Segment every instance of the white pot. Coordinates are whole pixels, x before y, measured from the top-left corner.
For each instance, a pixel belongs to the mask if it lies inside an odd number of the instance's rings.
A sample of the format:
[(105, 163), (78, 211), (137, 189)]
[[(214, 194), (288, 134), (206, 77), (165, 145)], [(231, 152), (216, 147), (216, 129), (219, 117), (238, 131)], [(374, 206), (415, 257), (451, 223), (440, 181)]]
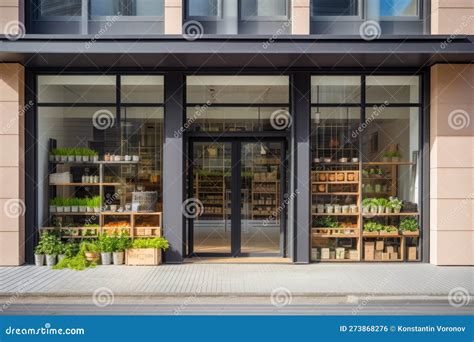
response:
[(117, 211), (118, 207), (117, 205), (110, 205), (110, 210), (113, 212)]
[(52, 266), (56, 265), (57, 260), (57, 256), (55, 255), (46, 255), (46, 265), (48, 266)]
[(79, 206), (79, 212), (83, 213), (87, 212), (87, 207), (85, 206)]
[(57, 206), (56, 208), (56, 212), (59, 213), (63, 213), (64, 211), (64, 207), (62, 206)]
[(52, 162), (55, 160), (55, 155), (51, 154), (49, 156), (49, 161)]
[(392, 162), (396, 163), (400, 161), (400, 158), (398, 157), (392, 157)]
[(88, 205), (87, 210), (88, 213), (93, 213), (94, 212), (94, 208), (93, 207), (89, 207)]
[(82, 162), (82, 156), (78, 155), (75, 156), (75, 161), (78, 162)]
[(134, 162), (138, 162), (139, 160), (139, 156), (138, 155), (134, 155), (132, 158), (132, 159)]
[(121, 161), (121, 156), (120, 155), (116, 155), (114, 158), (115, 161)]
[(356, 214), (358, 213), (358, 207), (355, 205), (351, 205), (350, 208), (351, 213)]
[(342, 208), (341, 207), (340, 205), (335, 205), (334, 208), (334, 213), (341, 213)]
[(113, 264), (116, 265), (123, 265), (124, 263), (124, 252), (114, 252), (113, 255)]
[(63, 162), (67, 162), (67, 158), (68, 160), (67, 156), (60, 156), (60, 161)]
[(327, 206), (326, 208), (326, 212), (329, 213), (334, 213), (334, 206)]
[(56, 162), (60, 162), (61, 160), (61, 156), (59, 155), (55, 155), (55, 160)]
[(383, 206), (378, 206), (378, 213), (381, 214), (385, 212), (385, 207)]
[(350, 207), (347, 205), (343, 205), (342, 208), (342, 213), (347, 213), (345, 214), (349, 213)]
[(38, 266), (43, 266), (45, 261), (45, 255), (43, 254), (35, 254), (35, 265)]
[(382, 160), (382, 162), (386, 163), (390, 162), (390, 158), (388, 157), (383, 157)]
[(75, 159), (74, 156), (67, 156), (68, 162), (74, 162)]
[(324, 213), (324, 205), (317, 205), (317, 213)]
[(59, 254), (58, 257), (58, 263), (65, 259), (66, 257), (67, 256), (63, 254)]
[(107, 253), (101, 252), (101, 264), (104, 265), (111, 265), (112, 263), (112, 253), (106, 252)]
[(75, 213), (79, 212), (79, 207), (77, 206), (71, 206), (71, 212)]
[(82, 161), (84, 162), (88, 162), (89, 160), (89, 156), (82, 156)]
[(95, 156), (93, 156), (93, 161), (96, 162), (99, 160), (99, 156), (97, 155)]
[(93, 210), (95, 213), (100, 213), (100, 207), (94, 207)]
[(93, 181), (95, 183), (99, 183), (99, 176), (94, 176)]
[(393, 209), (394, 213), (398, 213), (397, 214), (401, 212), (401, 208), (395, 208)]
[(377, 207), (373, 206), (371, 207), (370, 208), (370, 213), (375, 214), (377, 214)]
[(392, 212), (392, 208), (388, 207), (385, 208), (385, 213), (391, 213)]
[(55, 213), (56, 211), (56, 206), (51, 206), (53, 205), (49, 206), (49, 209), (50, 213)]
[(64, 212), (66, 213), (70, 213), (71, 211), (71, 207), (69, 206), (64, 206)]

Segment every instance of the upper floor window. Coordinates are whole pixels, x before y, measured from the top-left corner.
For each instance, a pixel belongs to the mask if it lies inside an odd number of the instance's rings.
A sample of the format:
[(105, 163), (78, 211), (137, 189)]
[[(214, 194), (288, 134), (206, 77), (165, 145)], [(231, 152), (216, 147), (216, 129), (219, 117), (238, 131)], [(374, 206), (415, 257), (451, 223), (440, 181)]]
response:
[(419, 4), (420, 0), (376, 0), (372, 1), (366, 0), (312, 0), (312, 17), (333, 16), (337, 17), (358, 16), (362, 16), (363, 14), (361, 9), (365, 9), (365, 15), (368, 16), (393, 17), (398, 17), (417, 16), (419, 12)]
[(163, 0), (90, 0), (90, 10), (91, 16), (150, 16), (159, 17), (163, 16), (164, 7)]
[(82, 0), (40, 0), (38, 4), (38, 8), (39, 16), (44, 17), (72, 17), (81, 16), (82, 12)]
[(222, 8), (222, 0), (187, 0), (187, 17), (198, 17), (205, 18), (220, 17)]
[(314, 0), (312, 7), (312, 16), (357, 16), (359, 9), (359, 0)]
[(241, 7), (241, 15), (243, 19), (252, 19), (261, 20), (265, 18), (288, 18), (288, 0), (241, 0), (240, 9)]

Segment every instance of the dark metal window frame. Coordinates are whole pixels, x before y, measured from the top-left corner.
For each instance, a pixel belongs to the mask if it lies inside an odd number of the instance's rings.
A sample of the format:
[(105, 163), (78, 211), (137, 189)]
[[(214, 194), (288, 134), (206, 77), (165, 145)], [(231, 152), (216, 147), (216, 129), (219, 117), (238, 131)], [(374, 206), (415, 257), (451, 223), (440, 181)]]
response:
[(189, 1), (194, 1), (192, 0), (184, 0), (183, 3), (184, 16), (185, 20), (207, 21), (219, 21), (223, 20), (223, 7), (224, 5), (223, 0), (217, 0), (218, 6), (218, 14), (215, 16), (198, 16), (190, 15), (189, 12)]
[(341, 15), (337, 16), (331, 15), (313, 15), (314, 11), (313, 9), (314, 3), (318, 1), (319, 0), (311, 0), (310, 3), (310, 20), (313, 21), (348, 21), (363, 20), (364, 16), (363, 14), (364, 12), (364, 4), (365, 0), (357, 0), (357, 14), (355, 15)]
[[(429, 173), (429, 141), (430, 137), (429, 128), (425, 126), (429, 123), (429, 78), (426, 70), (415, 70), (412, 72), (403, 69), (390, 72), (381, 71), (377, 72), (358, 72), (360, 73), (337, 72), (327, 73), (329, 72), (313, 73), (309, 76), (361, 76), (360, 93), (361, 102), (359, 104), (349, 103), (345, 104), (325, 103), (314, 103), (310, 101), (310, 110), (317, 107), (322, 108), (360, 108), (360, 117), (359, 126), (366, 122), (366, 109), (375, 105), (379, 106), (383, 105), (388, 108), (417, 108), (419, 125), (418, 130), (418, 143), (419, 151), (417, 163), (419, 179), (419, 186), (417, 195), (419, 199), (418, 207), (419, 213), (420, 235), (418, 239), (419, 257), (419, 262), (425, 263), (429, 262), (429, 242), (430, 232), (429, 224), (430, 220), (429, 207)], [(382, 77), (387, 76), (417, 76), (419, 80), (418, 88), (419, 92), (417, 103), (366, 103), (366, 78), (372, 76)], [(362, 139), (359, 137), (359, 171), (361, 171), (364, 163), (362, 156)], [(311, 114), (310, 112), (308, 125), (311, 127)], [(361, 256), (360, 263), (365, 262)], [(406, 259), (403, 263), (409, 263)]]
[(84, 14), (84, 0), (80, 0), (82, 4), (81, 10), (81, 14), (76, 16), (41, 16), (41, 0), (27, 0), (27, 5), (30, 9), (32, 16), (33, 20), (38, 21), (57, 21), (72, 22), (70, 21), (78, 22), (82, 21)]

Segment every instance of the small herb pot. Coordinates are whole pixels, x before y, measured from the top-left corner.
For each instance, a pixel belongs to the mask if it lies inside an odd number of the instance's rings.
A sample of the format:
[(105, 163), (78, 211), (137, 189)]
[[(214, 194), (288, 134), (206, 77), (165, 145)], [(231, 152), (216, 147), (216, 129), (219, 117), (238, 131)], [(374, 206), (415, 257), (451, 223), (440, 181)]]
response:
[(112, 253), (106, 252), (102, 252), (101, 255), (101, 261), (102, 265), (111, 265), (112, 263)]
[(350, 209), (348, 205), (343, 205), (342, 208), (342, 213), (346, 213), (345, 214), (349, 213), (349, 211)]
[(342, 209), (343, 208), (339, 205), (334, 205), (334, 213), (341, 213)]
[(68, 162), (74, 162), (75, 158), (74, 160), (74, 156), (67, 156)]
[(383, 157), (382, 160), (382, 162), (386, 163), (390, 162), (390, 158), (388, 157)]
[(49, 206), (49, 209), (50, 213), (55, 213), (56, 211), (56, 206)]
[(396, 163), (400, 161), (400, 158), (398, 157), (392, 157), (391, 160), (393, 163)]
[(94, 212), (94, 208), (93, 207), (89, 207), (88, 205), (87, 210), (88, 213), (93, 213)]
[(46, 255), (46, 265), (48, 266), (52, 266), (56, 265), (57, 260), (57, 256), (55, 255)]
[(401, 212), (401, 208), (394, 208), (393, 211), (394, 213), (399, 214)]
[(61, 160), (61, 156), (59, 155), (55, 155), (55, 159), (53, 159), (57, 162), (60, 162)]
[(87, 212), (87, 207), (85, 206), (79, 206), (79, 212), (83, 213)]
[(94, 207), (93, 209), (94, 213), (100, 213), (100, 207)]
[(128, 155), (125, 155), (124, 160), (127, 161), (131, 161), (132, 159), (132, 157)]
[(324, 205), (317, 205), (317, 213), (324, 213)]
[(89, 160), (89, 156), (82, 156), (82, 161), (84, 162), (88, 162)]
[(67, 156), (60, 156), (60, 161), (63, 162), (67, 162), (68, 159)]
[(64, 211), (64, 207), (62, 206), (57, 206), (56, 208), (56, 212), (59, 213), (63, 213)]
[(138, 162), (139, 160), (139, 156), (138, 155), (134, 155), (132, 158), (132, 159), (134, 162)]
[(351, 205), (350, 208), (350, 212), (354, 214), (357, 214), (358, 213), (358, 209), (357, 205)]
[(373, 206), (371, 207), (370, 208), (370, 213), (373, 214), (377, 214), (377, 207)]
[(58, 257), (58, 263), (65, 259), (66, 257), (66, 255), (64, 254), (59, 254)]
[(75, 157), (75, 161), (78, 162), (82, 162), (82, 156), (76, 155)]
[(43, 254), (35, 254), (35, 265), (38, 266), (43, 266), (45, 261), (45, 255)]
[(335, 210), (334, 206), (330, 205), (329, 204), (326, 208), (326, 212), (329, 213), (334, 213), (334, 208)]
[(113, 252), (113, 264), (116, 265), (123, 265), (124, 263), (124, 252)]
[(383, 214), (385, 211), (385, 207), (383, 206), (378, 206), (378, 212), (379, 214)]
[(99, 160), (99, 156), (98, 155), (94, 155), (96, 156), (93, 156), (93, 161), (96, 162)]
[(392, 208), (388, 207), (385, 208), (385, 213), (387, 213), (388, 214), (392, 212)]
[(76, 213), (79, 212), (79, 207), (77, 206), (71, 206), (71, 211), (72, 213)]
[(64, 206), (64, 212), (66, 213), (70, 213), (71, 211), (71, 206)]

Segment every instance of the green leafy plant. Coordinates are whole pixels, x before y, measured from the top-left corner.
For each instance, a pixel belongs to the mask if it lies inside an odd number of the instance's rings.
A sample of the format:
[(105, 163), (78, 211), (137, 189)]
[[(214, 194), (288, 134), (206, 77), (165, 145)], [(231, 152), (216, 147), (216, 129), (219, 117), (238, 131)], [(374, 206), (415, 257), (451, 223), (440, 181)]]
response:
[(100, 250), (100, 252), (105, 253), (110, 253), (114, 251), (114, 239), (111, 237), (106, 233), (103, 233), (99, 235), (98, 242), (98, 246)]
[(319, 217), (315, 220), (314, 224), (316, 227), (329, 228), (337, 228), (340, 226), (338, 222), (333, 218), (329, 216), (321, 216), (323, 217)]
[(363, 230), (367, 232), (378, 232), (382, 231), (384, 227), (382, 224), (373, 221), (369, 221), (365, 223), (364, 226)]
[(415, 232), (419, 229), (419, 225), (416, 219), (412, 218), (406, 218), (401, 221), (399, 229), (403, 232), (406, 231), (411, 232)]
[(78, 254), (80, 248), (78, 243), (70, 242), (68, 243), (63, 244), (63, 253), (66, 257), (70, 258)]
[(123, 231), (119, 233), (115, 233), (112, 237), (113, 241), (113, 252), (123, 252), (127, 249), (131, 247), (132, 243), (131, 239), (126, 231)]
[(389, 205), (388, 203), (389, 208), (390, 208), (397, 212), (400, 212), (401, 208), (402, 210), (403, 203), (400, 199), (391, 196), (390, 198), (389, 196)]
[(382, 231), (389, 233), (396, 232), (398, 231), (398, 228), (396, 226), (390, 225), (386, 225), (388, 226), (384, 226)]
[(131, 247), (140, 249), (141, 248), (154, 248), (158, 249), (167, 250), (169, 247), (169, 243), (165, 238), (161, 237), (155, 237), (157, 238), (143, 239), (135, 239), (133, 242)]
[(375, 204), (379, 207), (387, 208), (386, 207), (388, 206), (389, 202), (389, 200), (385, 198), (379, 198), (375, 200)]
[(48, 232), (46, 232), (42, 234), (36, 250), (39, 252), (40, 250), (42, 254), (51, 255), (56, 255), (60, 254), (61, 250), (61, 246), (62, 244), (60, 238), (55, 234)]

